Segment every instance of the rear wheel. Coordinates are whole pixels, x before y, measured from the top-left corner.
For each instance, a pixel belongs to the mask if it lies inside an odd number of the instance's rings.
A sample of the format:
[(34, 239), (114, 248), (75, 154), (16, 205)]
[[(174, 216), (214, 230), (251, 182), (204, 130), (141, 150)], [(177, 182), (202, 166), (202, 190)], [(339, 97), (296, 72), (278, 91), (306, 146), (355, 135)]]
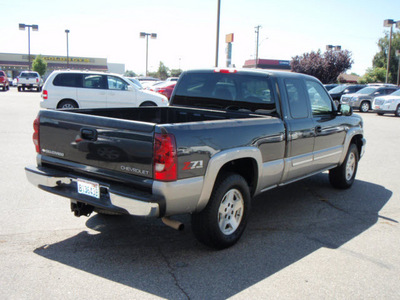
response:
[(354, 182), (357, 170), (359, 158), (358, 148), (355, 144), (351, 144), (349, 148), (348, 152), (344, 161), (341, 165), (329, 171), (329, 179), (332, 186), (339, 189), (346, 189), (351, 187)]
[(154, 102), (149, 101), (145, 101), (147, 102), (144, 102), (139, 106), (142, 107), (157, 106)]
[(246, 226), (251, 207), (251, 199), (248, 185), (245, 179), (240, 175), (232, 173), (228, 173), (217, 182), (207, 205), (200, 213), (192, 214), (192, 230), (197, 239), (204, 244), (213, 248), (222, 249), (232, 246), (238, 241), (243, 233)]
[(370, 103), (367, 101), (363, 101), (360, 106), (360, 111), (364, 113), (368, 112), (370, 109)]
[(72, 100), (64, 100), (60, 102), (57, 107), (59, 109), (65, 109), (78, 108), (78, 104), (74, 101)]

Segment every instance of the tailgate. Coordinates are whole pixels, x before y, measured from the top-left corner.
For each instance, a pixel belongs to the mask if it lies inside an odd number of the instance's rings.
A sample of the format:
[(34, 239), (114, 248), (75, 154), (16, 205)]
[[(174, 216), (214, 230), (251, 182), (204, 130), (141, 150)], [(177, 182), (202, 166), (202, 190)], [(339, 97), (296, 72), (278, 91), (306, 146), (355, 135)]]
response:
[(52, 157), (66, 161), (92, 167), (95, 168), (86, 168), (86, 171), (98, 172), (100, 170), (114, 171), (120, 174), (121, 172), (148, 178), (152, 178), (153, 172), (152, 164), (153, 146), (153, 134), (155, 124), (111, 118), (71, 112), (46, 110), (40, 112), (40, 147), (42, 155)]

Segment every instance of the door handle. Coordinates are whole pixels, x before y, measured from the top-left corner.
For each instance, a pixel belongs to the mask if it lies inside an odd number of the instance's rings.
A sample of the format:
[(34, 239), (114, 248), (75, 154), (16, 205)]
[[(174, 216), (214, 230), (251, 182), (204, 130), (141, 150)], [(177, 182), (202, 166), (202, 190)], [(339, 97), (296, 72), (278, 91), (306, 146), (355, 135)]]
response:
[(80, 130), (80, 134), (81, 138), (87, 140), (92, 141), (96, 141), (97, 139), (97, 130), (88, 128), (83, 128)]
[(322, 131), (322, 127), (319, 125), (315, 127), (315, 132), (317, 133), (321, 133)]

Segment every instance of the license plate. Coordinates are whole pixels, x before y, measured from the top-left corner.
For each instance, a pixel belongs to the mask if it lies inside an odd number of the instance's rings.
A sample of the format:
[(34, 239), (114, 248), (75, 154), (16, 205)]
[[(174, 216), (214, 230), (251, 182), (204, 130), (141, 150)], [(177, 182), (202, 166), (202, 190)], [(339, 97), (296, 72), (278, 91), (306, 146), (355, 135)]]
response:
[(88, 181), (80, 179), (77, 179), (77, 190), (79, 194), (81, 194), (93, 197), (99, 199), (100, 197), (100, 188), (98, 183)]

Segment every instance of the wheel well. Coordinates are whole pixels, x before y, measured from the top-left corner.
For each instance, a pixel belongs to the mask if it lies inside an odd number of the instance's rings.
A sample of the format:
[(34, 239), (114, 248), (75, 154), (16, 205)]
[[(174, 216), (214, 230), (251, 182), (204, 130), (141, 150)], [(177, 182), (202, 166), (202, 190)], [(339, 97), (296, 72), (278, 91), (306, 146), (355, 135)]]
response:
[(70, 101), (76, 104), (76, 105), (79, 109), (79, 106), (77, 102), (75, 100), (66, 98), (67, 99), (63, 99), (58, 102), (57, 107), (58, 108), (60, 108), (63, 102)]
[(357, 147), (359, 155), (361, 152), (363, 143), (362, 142), (362, 135), (355, 135), (352, 139), (350, 143), (350, 145), (353, 144), (355, 144)]
[(253, 195), (257, 186), (258, 170), (257, 164), (255, 160), (251, 158), (244, 158), (242, 159), (234, 160), (227, 163), (221, 168), (218, 174), (216, 182), (222, 179), (226, 173), (235, 173), (241, 175), (246, 181), (249, 186), (251, 195)]
[(147, 106), (157, 106), (157, 104), (151, 101), (146, 101), (142, 103), (141, 102), (140, 107)]

